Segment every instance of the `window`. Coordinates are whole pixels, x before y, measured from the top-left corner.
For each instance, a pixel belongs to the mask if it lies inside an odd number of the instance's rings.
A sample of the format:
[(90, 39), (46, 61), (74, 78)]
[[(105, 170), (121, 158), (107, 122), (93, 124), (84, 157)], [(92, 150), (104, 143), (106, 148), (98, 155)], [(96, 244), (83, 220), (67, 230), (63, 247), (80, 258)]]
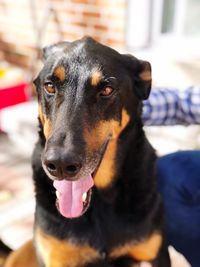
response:
[(141, 1), (133, 0), (129, 0), (127, 10), (128, 10), (127, 31), (127, 46), (130, 48), (140, 48), (155, 45), (161, 43), (163, 45), (173, 43), (174, 49), (178, 49), (178, 45), (189, 47), (193, 50), (199, 50), (200, 44), (200, 0), (139, 0)]
[(193, 37), (198, 36), (200, 37), (200, 1), (198, 0), (165, 0), (163, 1), (162, 10), (162, 19), (161, 32), (162, 34), (167, 33), (174, 33), (174, 34), (178, 33), (189, 37), (189, 36)]

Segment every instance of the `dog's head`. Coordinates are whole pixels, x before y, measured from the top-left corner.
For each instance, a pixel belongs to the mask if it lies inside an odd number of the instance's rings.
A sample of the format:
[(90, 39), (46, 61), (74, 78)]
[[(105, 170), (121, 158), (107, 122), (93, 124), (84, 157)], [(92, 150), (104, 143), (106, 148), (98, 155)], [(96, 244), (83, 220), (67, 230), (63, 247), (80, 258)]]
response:
[(111, 185), (115, 176), (116, 164), (116, 152), (119, 137), (129, 124), (139, 117), (139, 102), (148, 97), (151, 85), (151, 69), (149, 63), (128, 55), (123, 55), (108, 47), (104, 46), (90, 38), (84, 38), (71, 43), (64, 42), (53, 45), (44, 49), (44, 66), (35, 82), (38, 94), (39, 106), (39, 118), (43, 133), (45, 142), (44, 150), (42, 156), (42, 164), (46, 173), (54, 182), (54, 186), (57, 190), (59, 201), (59, 208), (64, 217), (79, 217), (88, 207), (93, 184), (100, 189)]

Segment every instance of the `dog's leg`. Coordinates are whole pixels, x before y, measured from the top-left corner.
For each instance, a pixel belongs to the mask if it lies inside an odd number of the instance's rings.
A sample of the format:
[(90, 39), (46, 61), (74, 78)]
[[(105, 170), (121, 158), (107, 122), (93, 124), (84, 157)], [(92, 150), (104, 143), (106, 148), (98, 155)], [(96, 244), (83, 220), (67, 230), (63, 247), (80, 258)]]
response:
[(32, 239), (24, 245), (20, 248), (14, 252), (12, 252), (6, 261), (4, 267), (39, 267), (39, 266), (36, 255)]

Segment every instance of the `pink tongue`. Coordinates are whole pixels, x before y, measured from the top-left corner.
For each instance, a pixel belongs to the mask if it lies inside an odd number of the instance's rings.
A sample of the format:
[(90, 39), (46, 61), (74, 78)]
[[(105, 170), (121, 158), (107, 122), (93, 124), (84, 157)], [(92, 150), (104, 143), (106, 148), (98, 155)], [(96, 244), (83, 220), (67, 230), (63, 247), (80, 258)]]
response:
[(62, 215), (65, 217), (69, 218), (78, 217), (82, 214), (83, 210), (83, 203), (82, 199), (83, 193), (88, 192), (88, 190), (92, 187), (94, 183), (91, 175), (87, 176), (89, 177), (82, 178), (78, 180), (73, 182), (64, 180), (60, 181), (54, 181), (53, 185), (56, 189), (61, 195), (58, 201), (59, 203), (59, 209)]

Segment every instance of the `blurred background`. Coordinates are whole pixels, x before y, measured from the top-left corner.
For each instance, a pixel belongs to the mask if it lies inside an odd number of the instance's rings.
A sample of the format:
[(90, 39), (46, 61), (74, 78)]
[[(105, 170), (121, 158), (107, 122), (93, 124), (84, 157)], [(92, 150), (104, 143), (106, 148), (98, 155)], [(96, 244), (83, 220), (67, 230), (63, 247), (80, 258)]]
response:
[[(30, 159), (32, 150), (37, 137), (37, 106), (34, 89), (31, 82), (41, 67), (41, 47), (63, 40), (72, 41), (85, 35), (89, 35), (101, 42), (125, 53), (131, 53), (140, 58), (151, 62), (153, 70), (153, 84), (159, 86), (168, 86), (180, 88), (184, 88), (190, 85), (200, 85), (200, 0), (67, 0), (0, 0), (0, 133), (0, 237), (13, 248), (19, 247), (23, 242), (31, 237), (34, 208), (34, 203)], [(199, 126), (174, 126), (172, 127), (145, 127), (147, 134), (159, 155), (182, 149), (195, 149), (200, 147), (200, 136)]]

